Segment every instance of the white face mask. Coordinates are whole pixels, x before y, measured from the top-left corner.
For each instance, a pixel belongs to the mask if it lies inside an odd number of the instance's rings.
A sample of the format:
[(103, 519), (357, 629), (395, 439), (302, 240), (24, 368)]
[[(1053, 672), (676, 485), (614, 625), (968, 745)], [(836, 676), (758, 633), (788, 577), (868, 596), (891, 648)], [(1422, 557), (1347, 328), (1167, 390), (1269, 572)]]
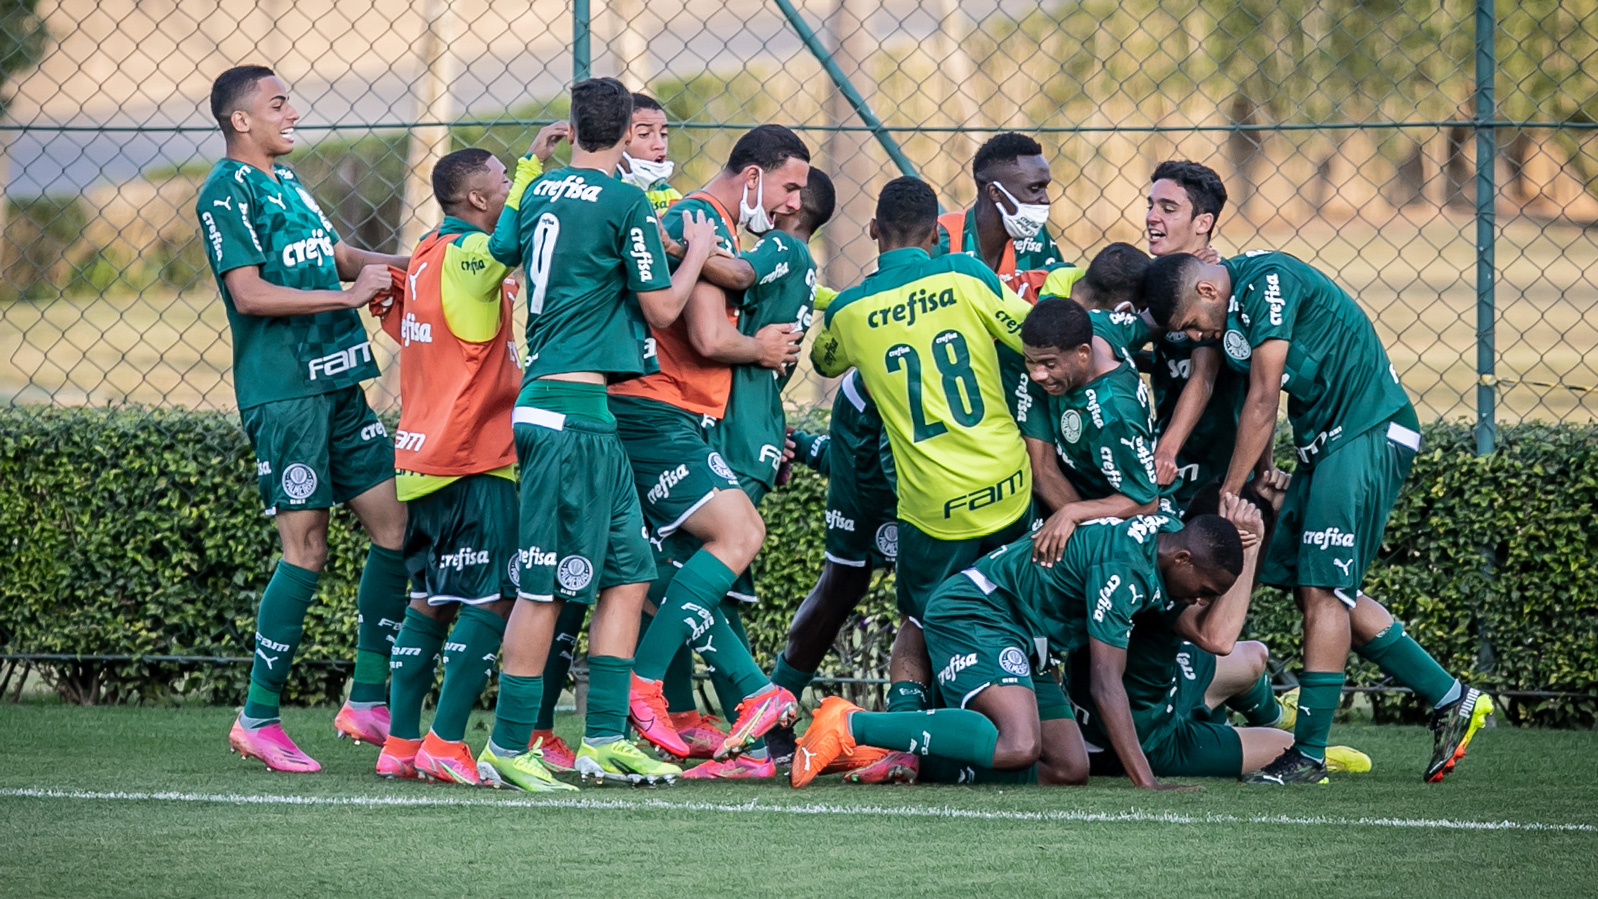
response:
[(760, 235), (768, 232), (775, 227), (763, 205), (763, 170), (757, 176), (756, 196), (754, 206), (748, 204), (748, 188), (746, 184), (740, 197), (739, 212), (739, 223), (753, 234)]
[(1022, 204), (998, 182), (993, 183), (1016, 207), (1016, 212), (1009, 213), (1000, 202), (994, 204), (1001, 216), (1006, 233), (1013, 239), (1024, 239), (1034, 237), (1041, 231), (1049, 216), (1049, 204)]
[(623, 157), (628, 170), (619, 172), (621, 180), (645, 190), (649, 190), (657, 183), (669, 179), (674, 170), (674, 164), (668, 160), (658, 162), (635, 158), (624, 153)]

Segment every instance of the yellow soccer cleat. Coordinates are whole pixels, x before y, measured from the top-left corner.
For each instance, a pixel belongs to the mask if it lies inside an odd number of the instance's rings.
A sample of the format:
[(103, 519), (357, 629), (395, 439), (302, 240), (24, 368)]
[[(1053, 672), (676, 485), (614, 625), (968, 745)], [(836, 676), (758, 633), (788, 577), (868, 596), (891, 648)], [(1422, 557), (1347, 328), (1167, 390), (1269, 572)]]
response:
[(1368, 755), (1356, 749), (1346, 746), (1328, 746), (1325, 751), (1325, 759), (1326, 771), (1334, 773), (1369, 773), (1372, 769), (1372, 761)]
[(585, 779), (591, 777), (600, 785), (607, 779), (624, 780), (634, 784), (646, 783), (652, 785), (659, 783), (672, 784), (683, 772), (679, 766), (652, 758), (626, 739), (619, 739), (602, 746), (593, 746), (584, 741), (577, 751), (575, 769)]
[(1289, 732), (1293, 732), (1296, 722), (1298, 708), (1299, 690), (1298, 686), (1277, 696), (1280, 713), (1279, 719), (1273, 726), (1278, 729)]
[(505, 757), (494, 754), (491, 745), (484, 748), (478, 759), (477, 772), (482, 784), (496, 788), (509, 788), (532, 792), (564, 792), (577, 790), (575, 786), (557, 780), (543, 764), (539, 750), (531, 749), (517, 755)]

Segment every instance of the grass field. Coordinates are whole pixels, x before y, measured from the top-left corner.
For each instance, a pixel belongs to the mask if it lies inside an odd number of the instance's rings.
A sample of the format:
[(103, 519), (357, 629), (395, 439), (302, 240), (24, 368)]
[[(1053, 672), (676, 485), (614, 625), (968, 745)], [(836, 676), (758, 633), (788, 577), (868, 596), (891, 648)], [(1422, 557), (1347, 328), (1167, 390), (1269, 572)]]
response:
[[(1394, 896), (1591, 896), (1598, 892), (1598, 793), (1592, 762), (1598, 734), (1500, 729), (1482, 732), (1461, 768), (1441, 786), (1419, 782), (1430, 739), (1421, 728), (1340, 726), (1333, 737), (1369, 750), (1376, 771), (1316, 788), (1269, 790), (1213, 781), (1197, 794), (1141, 794), (1120, 781), (1096, 780), (1087, 788), (850, 787), (829, 783), (796, 793), (783, 784), (681, 784), (668, 788), (594, 787), (558, 800), (484, 790), (380, 781), (370, 772), (375, 750), (333, 740), (329, 710), (288, 710), (285, 723), (326, 769), (314, 776), (275, 775), (226, 753), (224, 739), (233, 711), (220, 708), (143, 709), (0, 705), (0, 896), (363, 896), (899, 896)], [(479, 718), (468, 735), (478, 745), (485, 735)]]

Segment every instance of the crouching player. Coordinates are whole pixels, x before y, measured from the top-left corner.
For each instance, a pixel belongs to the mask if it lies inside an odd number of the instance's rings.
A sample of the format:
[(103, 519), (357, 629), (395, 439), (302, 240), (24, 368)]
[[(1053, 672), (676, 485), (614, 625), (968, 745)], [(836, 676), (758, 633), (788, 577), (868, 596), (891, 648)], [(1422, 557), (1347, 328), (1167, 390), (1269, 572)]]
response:
[(1243, 547), (1236, 527), (1218, 516), (1198, 516), (1184, 527), (1164, 515), (1089, 522), (1073, 531), (1060, 561), (1047, 568), (1034, 563), (1030, 536), (1003, 547), (943, 583), (930, 599), (923, 621), (928, 650), (938, 669), (936, 683), (948, 708), (924, 712), (866, 712), (838, 697), (826, 698), (799, 744), (792, 771), (793, 786), (804, 786), (840, 754), (865, 746), (938, 757), (968, 767), (1020, 771), (1036, 764), (1041, 783), (1083, 784), (1089, 765), (1082, 736), (1054, 681), (1041, 671), (1049, 654), (1086, 650), (1093, 682), (1092, 691), (1113, 749), (1136, 786), (1154, 789), (1185, 789), (1157, 781), (1143, 752), (1122, 681), (1133, 617), (1166, 601), (1216, 596), (1233, 588), (1243, 567)]

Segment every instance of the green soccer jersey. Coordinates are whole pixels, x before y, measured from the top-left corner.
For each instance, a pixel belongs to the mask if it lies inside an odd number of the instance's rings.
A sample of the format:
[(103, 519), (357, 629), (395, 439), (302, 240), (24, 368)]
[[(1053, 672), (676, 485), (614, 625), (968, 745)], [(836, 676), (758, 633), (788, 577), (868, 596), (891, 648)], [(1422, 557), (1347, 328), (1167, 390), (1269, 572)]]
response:
[(1022, 516), (1030, 504), (1031, 474), (1027, 456), (1002, 388), (995, 339), (1021, 352), (1020, 326), (1031, 306), (1003, 287), (997, 276), (980, 262), (960, 253), (931, 258), (921, 249), (905, 247), (881, 254), (878, 271), (832, 300), (810, 357), (818, 372), (831, 378), (854, 366), (878, 408), (891, 444), (898, 478), (899, 517), (939, 540), (961, 540), (994, 534)]
[(1134, 357), (1153, 337), (1153, 329), (1139, 314), (1102, 310), (1090, 310), (1089, 315), (1094, 336), (1105, 340), (1116, 353), (1130, 363)]
[(257, 316), (240, 314), (222, 276), (228, 271), (247, 266), (259, 266), (261, 278), (269, 284), (303, 290), (341, 289), (333, 253), (340, 236), (288, 166), (274, 165), (271, 175), (245, 163), (225, 158), (215, 164), (199, 192), (195, 211), (204, 231), (208, 259), (224, 301), (232, 335), (235, 392), (240, 409), (286, 399), (320, 395), (351, 386), (379, 374), (359, 314), (353, 309), (289, 316)]
[(1247, 372), (1253, 349), (1270, 339), (1289, 340), (1282, 389), (1289, 394), (1288, 414), (1301, 461), (1309, 466), (1347, 441), (1383, 423), (1411, 404), (1368, 317), (1346, 293), (1317, 269), (1283, 252), (1253, 251), (1222, 261), (1234, 284), (1222, 349), (1230, 367)]
[(567, 167), (530, 179), (526, 157), (518, 165), (516, 182), (488, 246), (493, 257), (505, 265), (521, 265), (527, 274), (527, 348), (524, 385), (550, 374), (593, 371), (620, 379), (643, 374), (647, 327), (635, 299), (629, 303), (628, 292), (669, 289), (670, 275), (654, 212), (643, 192), (597, 170)]
[[(1183, 448), (1182, 456), (1196, 458), (1212, 451), (1229, 454), (1236, 441), (1236, 428), (1247, 390), (1247, 376), (1224, 363), (1217, 372), (1211, 397)], [(1155, 435), (1163, 434), (1170, 424), (1179, 399), (1191, 376), (1191, 355), (1197, 345), (1181, 332), (1171, 332), (1155, 343), (1150, 379), (1156, 419)]]
[(1181, 526), (1168, 516), (1158, 515), (1118, 519), (1102, 519), (1081, 523), (1068, 540), (1062, 558), (1050, 568), (1032, 562), (1032, 537), (1027, 537), (992, 552), (963, 573), (993, 601), (1008, 608), (1008, 614), (1030, 637), (1047, 639), (1050, 650), (1059, 655), (1081, 648), (1092, 638), (1117, 648), (1127, 648), (1136, 614), (1165, 605), (1164, 585), (1157, 565), (1157, 534)]
[(1023, 427), (1025, 436), (1054, 443), (1069, 481), (1085, 501), (1120, 493), (1139, 503), (1153, 502), (1158, 496), (1153, 460), (1152, 414), (1147, 387), (1130, 364), (1124, 362), (1115, 369), (1061, 396), (1051, 396), (1034, 386), (1032, 390), (1033, 410), (1046, 410), (1045, 414), (1029, 414)]
[[(1186, 603), (1168, 600), (1133, 615), (1131, 634), (1126, 647), (1125, 669), (1122, 679), (1137, 734), (1144, 737), (1157, 731), (1177, 717), (1174, 701), (1177, 685), (1177, 670), (1185, 641), (1175, 630), (1176, 623), (1187, 607)], [(1071, 658), (1067, 680), (1071, 698), (1080, 709), (1097, 709), (1092, 696), (1089, 661), (1084, 654), (1078, 653)], [(1085, 737), (1098, 745), (1107, 745), (1108, 738), (1099, 725), (1098, 715), (1090, 715), (1082, 721)]]
[[(739, 256), (739, 241), (731, 229), (733, 225), (721, 213), (716, 204), (701, 194), (693, 193), (675, 203), (664, 215), (663, 221), (666, 230), (674, 240), (681, 242), (683, 237), (685, 214), (702, 213), (715, 227), (718, 248)], [(674, 272), (680, 260), (673, 258), (669, 261)]]
[[(781, 460), (786, 428), (781, 395), (792, 376), (792, 371), (780, 372), (755, 365), (741, 365), (733, 368), (731, 391), (723, 420), (708, 427), (711, 446), (720, 452), (734, 472), (772, 487)], [(784, 231), (772, 230), (744, 255), (756, 271), (756, 283), (744, 293), (738, 327), (742, 333), (751, 337), (768, 325), (788, 323), (803, 333), (812, 321), (817, 268), (805, 243)]]

